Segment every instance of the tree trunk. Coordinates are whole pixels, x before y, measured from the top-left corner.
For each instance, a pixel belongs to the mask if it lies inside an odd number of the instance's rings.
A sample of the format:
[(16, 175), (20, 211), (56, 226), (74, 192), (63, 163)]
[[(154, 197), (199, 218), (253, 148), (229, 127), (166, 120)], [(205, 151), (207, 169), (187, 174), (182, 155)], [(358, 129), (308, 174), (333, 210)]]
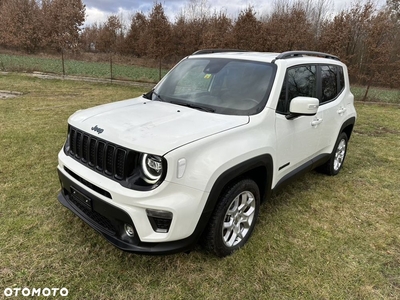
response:
[(368, 94), (370, 87), (371, 84), (369, 82), (367, 85), (367, 89), (366, 90), (363, 98), (362, 101), (366, 101), (367, 99)]

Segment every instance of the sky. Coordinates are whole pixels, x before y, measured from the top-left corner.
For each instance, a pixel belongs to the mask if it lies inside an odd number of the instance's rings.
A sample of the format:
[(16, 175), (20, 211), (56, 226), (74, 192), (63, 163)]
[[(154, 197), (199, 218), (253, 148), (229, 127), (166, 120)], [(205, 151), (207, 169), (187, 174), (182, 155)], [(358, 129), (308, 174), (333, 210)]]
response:
[[(137, 12), (142, 12), (147, 15), (154, 5), (154, 0), (83, 0), (83, 2), (86, 6), (86, 20), (85, 25), (104, 22), (111, 14), (121, 15), (125, 21), (129, 23), (130, 17)], [(233, 18), (237, 17), (238, 13), (250, 5), (254, 7), (256, 12), (261, 13), (268, 12), (271, 8), (276, 0), (208, 0), (212, 11), (225, 11), (229, 17)], [(157, 1), (162, 3), (165, 12), (170, 22), (174, 22), (176, 16), (178, 16), (189, 0), (163, 0), (165, 1)], [(327, 0), (332, 2), (332, 7), (333, 13), (336, 11), (340, 11), (344, 8), (348, 8), (355, 0)], [(375, 0), (378, 6), (384, 4), (386, 0)]]
[[(122, 15), (125, 18), (129, 18), (133, 14), (137, 12), (142, 12), (146, 14), (151, 10), (154, 4), (154, 0), (83, 0), (83, 3), (86, 4), (86, 24), (105, 21), (110, 14)], [(208, 0), (212, 11), (216, 10), (219, 11), (226, 11), (229, 16), (233, 17), (237, 16), (241, 9), (245, 8), (249, 5), (253, 5), (256, 9), (256, 11), (261, 11), (261, 9), (270, 6), (275, 0), (228, 0)], [(175, 22), (175, 16), (178, 16), (189, 0), (163, 0), (159, 1), (163, 5), (164, 11), (171, 22)]]

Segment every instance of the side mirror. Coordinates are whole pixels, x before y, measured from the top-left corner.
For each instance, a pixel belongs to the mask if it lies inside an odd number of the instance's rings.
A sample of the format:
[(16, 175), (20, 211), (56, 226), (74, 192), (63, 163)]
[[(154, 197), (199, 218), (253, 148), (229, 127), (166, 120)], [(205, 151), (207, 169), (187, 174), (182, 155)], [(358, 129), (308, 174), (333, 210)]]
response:
[(319, 106), (319, 101), (317, 98), (307, 97), (295, 97), (295, 98), (291, 100), (289, 109), (291, 114), (287, 115), (287, 119), (291, 119), (295, 118), (299, 116), (313, 116), (317, 113)]

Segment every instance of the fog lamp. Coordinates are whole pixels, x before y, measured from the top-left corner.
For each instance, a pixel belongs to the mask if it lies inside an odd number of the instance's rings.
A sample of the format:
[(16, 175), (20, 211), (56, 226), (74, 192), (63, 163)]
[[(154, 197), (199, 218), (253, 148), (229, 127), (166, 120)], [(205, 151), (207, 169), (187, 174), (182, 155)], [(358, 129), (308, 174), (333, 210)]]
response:
[(130, 237), (134, 237), (135, 233), (133, 226), (129, 224), (124, 224), (125, 233)]

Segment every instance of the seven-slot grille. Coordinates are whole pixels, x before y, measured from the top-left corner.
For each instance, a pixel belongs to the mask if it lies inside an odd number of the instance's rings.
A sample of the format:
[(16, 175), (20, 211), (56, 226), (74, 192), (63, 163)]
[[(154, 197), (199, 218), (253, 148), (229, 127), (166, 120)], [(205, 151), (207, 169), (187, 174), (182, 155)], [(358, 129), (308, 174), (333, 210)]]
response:
[(66, 150), (67, 155), (71, 156), (83, 164), (101, 173), (118, 181), (122, 181), (131, 175), (136, 166), (138, 153), (134, 151), (108, 142), (70, 126)]

